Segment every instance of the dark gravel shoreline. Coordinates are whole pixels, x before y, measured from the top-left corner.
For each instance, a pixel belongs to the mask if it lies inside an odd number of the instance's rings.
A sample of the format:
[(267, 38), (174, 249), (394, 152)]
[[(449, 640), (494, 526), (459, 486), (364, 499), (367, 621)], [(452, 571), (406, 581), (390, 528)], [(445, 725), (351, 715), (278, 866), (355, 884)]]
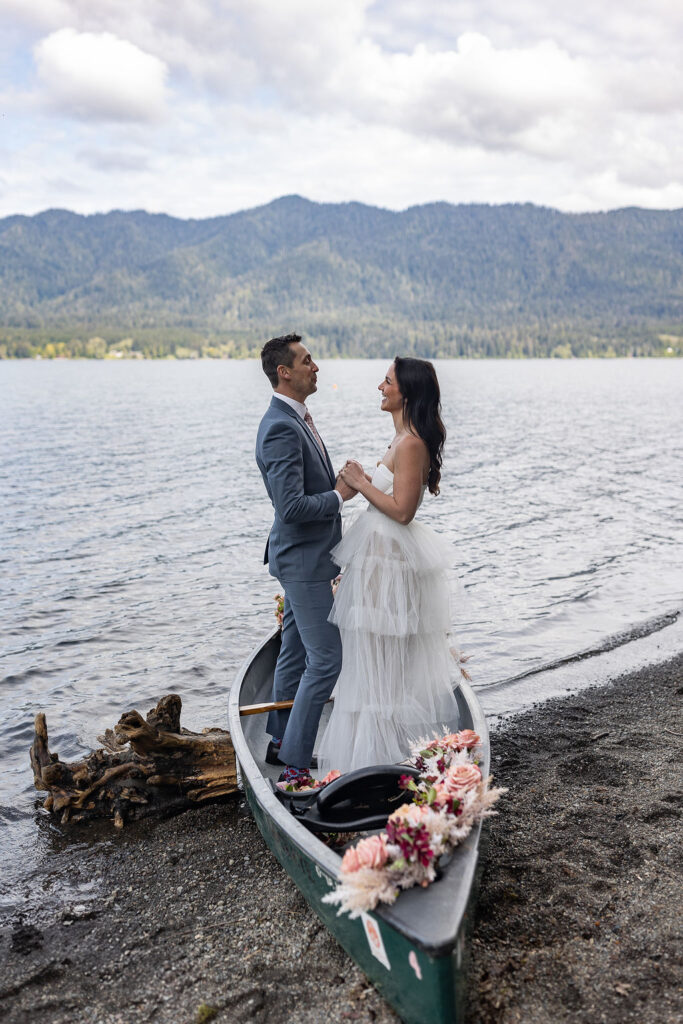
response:
[(506, 723), (504, 734), (494, 738), (493, 769), (510, 790), (498, 818), (492, 820), (472, 946), (470, 1019), (474, 1022), (541, 1024), (558, 1021), (659, 1024), (683, 1020), (683, 975), (680, 934), (683, 851), (679, 824), (683, 799), (681, 756), (683, 748), (683, 656), (668, 663), (625, 676), (605, 687), (550, 701)]
[[(682, 1016), (680, 944), (676, 947), (680, 909), (681, 845), (677, 833), (681, 796), (683, 656), (619, 679), (608, 686), (549, 701), (505, 723), (493, 742), (495, 781), (510, 788), (489, 828), (489, 842), (471, 946), (470, 1024), (552, 1024), (563, 1020), (582, 1024), (668, 1024)], [(143, 1024), (192, 1024), (215, 1007), (214, 1021), (290, 1024), (353, 1021), (383, 1024), (399, 1021), (311, 912), (267, 849), (246, 809), (235, 803), (193, 811), (165, 821), (133, 824), (119, 834), (108, 828), (54, 839), (48, 864), (35, 871), (30, 908), (0, 922), (0, 1013), (7, 1024)], [(55, 896), (92, 883), (92, 893), (56, 912)]]

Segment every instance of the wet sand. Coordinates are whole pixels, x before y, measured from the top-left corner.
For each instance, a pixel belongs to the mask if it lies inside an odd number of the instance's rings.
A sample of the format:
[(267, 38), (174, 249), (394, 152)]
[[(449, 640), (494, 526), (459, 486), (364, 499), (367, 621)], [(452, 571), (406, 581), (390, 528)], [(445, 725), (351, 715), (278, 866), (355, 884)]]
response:
[[(510, 788), (491, 824), (471, 945), (470, 1024), (554, 1024), (559, 1021), (580, 1024), (669, 1024), (683, 1015), (680, 931), (681, 846), (680, 834), (683, 656), (672, 661), (619, 679), (608, 686), (547, 702), (509, 721), (492, 739), (495, 781)], [(264, 844), (244, 804), (234, 803), (193, 811), (164, 821), (131, 825), (119, 834), (109, 827), (54, 835), (49, 862), (34, 872), (25, 909), (0, 922), (0, 1014), (8, 1024), (143, 1024), (192, 1024), (200, 1021), (305, 1024), (352, 1021), (382, 1024), (399, 1021), (315, 917)], [(93, 891), (56, 910), (56, 897), (93, 882)]]

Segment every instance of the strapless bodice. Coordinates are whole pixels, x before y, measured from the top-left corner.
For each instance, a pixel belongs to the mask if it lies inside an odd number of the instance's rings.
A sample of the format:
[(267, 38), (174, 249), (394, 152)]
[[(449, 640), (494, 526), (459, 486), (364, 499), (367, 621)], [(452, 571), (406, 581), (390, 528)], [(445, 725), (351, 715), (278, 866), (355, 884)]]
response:
[(373, 473), (371, 481), (372, 485), (384, 493), (391, 493), (393, 489), (393, 474), (384, 463), (380, 462)]
[[(372, 475), (371, 482), (373, 486), (387, 494), (392, 493), (393, 489), (393, 485), (394, 475), (382, 461), (377, 466)], [(427, 485), (423, 485), (418, 506), (418, 509), (422, 503)], [(369, 508), (374, 510), (374, 506), (370, 504)]]

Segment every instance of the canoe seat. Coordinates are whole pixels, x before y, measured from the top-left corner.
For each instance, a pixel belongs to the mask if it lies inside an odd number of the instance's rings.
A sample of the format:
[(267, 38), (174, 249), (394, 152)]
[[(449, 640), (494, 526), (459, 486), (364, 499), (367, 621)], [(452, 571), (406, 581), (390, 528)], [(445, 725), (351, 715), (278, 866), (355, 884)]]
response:
[(301, 823), (314, 832), (327, 832), (368, 831), (382, 828), (393, 811), (402, 804), (410, 801), (412, 794), (398, 787), (400, 776), (409, 775), (416, 779), (420, 776), (415, 768), (398, 765), (380, 765), (358, 769), (342, 776), (317, 793), (307, 794), (293, 794), (276, 791), (280, 800)]

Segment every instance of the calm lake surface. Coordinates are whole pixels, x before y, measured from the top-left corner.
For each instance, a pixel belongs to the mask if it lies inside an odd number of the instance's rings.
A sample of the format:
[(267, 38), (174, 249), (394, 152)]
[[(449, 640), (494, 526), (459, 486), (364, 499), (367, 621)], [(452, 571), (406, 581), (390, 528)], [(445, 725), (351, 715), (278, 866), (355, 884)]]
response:
[[(257, 424), (272, 394), (257, 362), (26, 362), (0, 362), (0, 744), (3, 772), (0, 793), (0, 848), (4, 863), (4, 899), (12, 903), (27, 867), (46, 855), (45, 824), (37, 823), (28, 755), (36, 712), (46, 711), (51, 749), (70, 760), (97, 745), (96, 736), (133, 706), (144, 713), (166, 692), (182, 695), (186, 727), (225, 726), (227, 691), (244, 656), (273, 624), (275, 583), (261, 564), (272, 512), (252, 455)], [(680, 456), (683, 427), (683, 361), (447, 361), (437, 362), (449, 439), (440, 497), (426, 500), (419, 516), (452, 541), (452, 581), (461, 581), (456, 630), (487, 713), (511, 710), (505, 682), (586, 651), (626, 644), (633, 636), (663, 627), (683, 604), (683, 485)], [(310, 408), (336, 466), (352, 455), (373, 467), (392, 435), (391, 418), (380, 412), (377, 384), (386, 370), (386, 361), (324, 361)], [(542, 684), (531, 674), (522, 703), (544, 698)], [(363, 502), (357, 498), (344, 512), (350, 516)]]

